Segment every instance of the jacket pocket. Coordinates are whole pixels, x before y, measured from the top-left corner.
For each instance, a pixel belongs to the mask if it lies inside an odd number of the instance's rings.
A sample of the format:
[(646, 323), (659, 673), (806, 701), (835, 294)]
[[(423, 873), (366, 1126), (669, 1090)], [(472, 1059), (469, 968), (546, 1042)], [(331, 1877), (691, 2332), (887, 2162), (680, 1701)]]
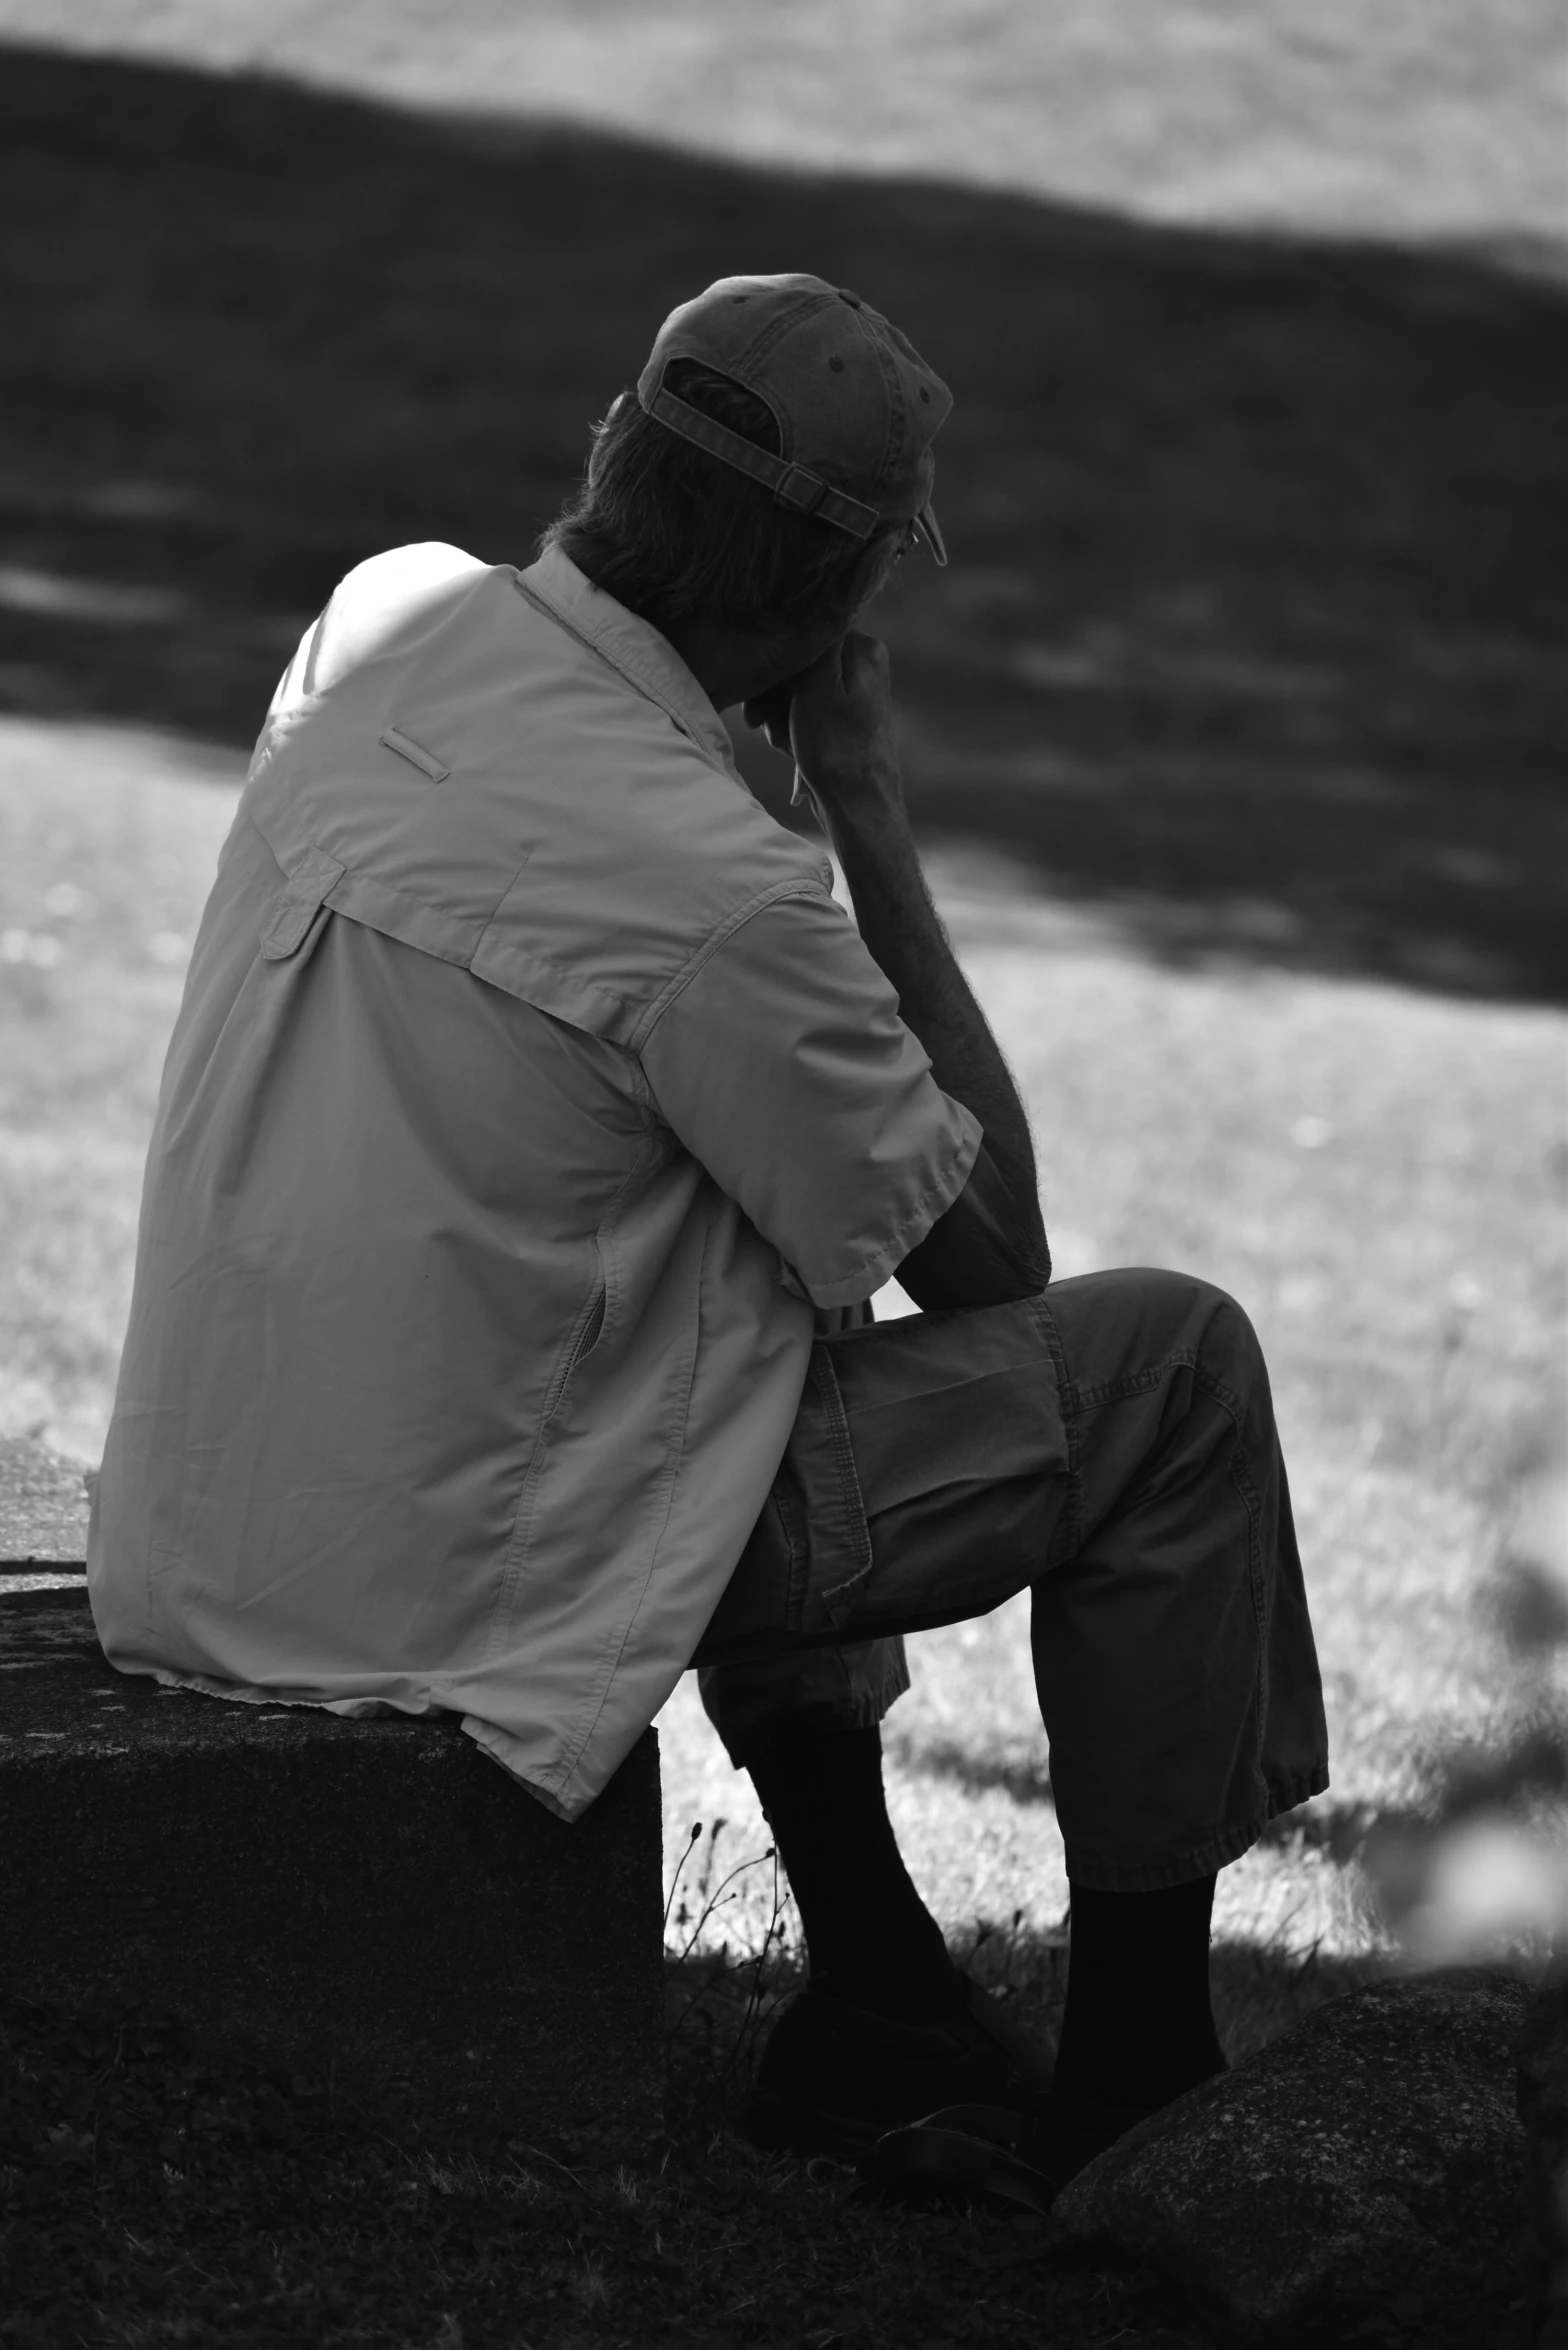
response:
[[(1040, 1300), (1024, 1300), (997, 1307), (956, 1310), (842, 1331), (815, 1340), (803, 1397), (774, 1487), (692, 1661), (705, 1666), (870, 1635), (850, 1619), (874, 1617), (877, 1635), (984, 1612), (1046, 1570), (1050, 1499), (1069, 1474), (1069, 1447), (1053, 1343)], [(950, 1556), (951, 1529), (977, 1494), (988, 1498), (972, 1524), (987, 1535), (975, 1560)], [(941, 1542), (873, 1552), (871, 1524), (939, 1528)]]
[(552, 1413), (565, 1402), (567, 1392), (580, 1367), (597, 1349), (604, 1335), (609, 1302), (610, 1276), (604, 1244), (596, 1233), (592, 1242), (595, 1260), (593, 1279), (585, 1302), (579, 1307), (570, 1348), (558, 1377), (557, 1387), (550, 1408)]
[(571, 1360), (571, 1369), (575, 1370), (582, 1361), (595, 1350), (603, 1334), (607, 1298), (606, 1283), (601, 1269), (596, 1289), (587, 1318), (579, 1335)]

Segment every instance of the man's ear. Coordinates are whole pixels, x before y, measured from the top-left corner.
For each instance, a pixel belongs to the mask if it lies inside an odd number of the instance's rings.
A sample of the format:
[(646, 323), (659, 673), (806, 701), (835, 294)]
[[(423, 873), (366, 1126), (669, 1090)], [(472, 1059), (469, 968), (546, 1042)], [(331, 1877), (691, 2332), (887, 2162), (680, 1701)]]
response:
[(742, 708), (743, 718), (748, 727), (762, 729), (772, 748), (786, 755), (791, 755), (789, 720), (794, 680), (789, 678), (746, 700)]

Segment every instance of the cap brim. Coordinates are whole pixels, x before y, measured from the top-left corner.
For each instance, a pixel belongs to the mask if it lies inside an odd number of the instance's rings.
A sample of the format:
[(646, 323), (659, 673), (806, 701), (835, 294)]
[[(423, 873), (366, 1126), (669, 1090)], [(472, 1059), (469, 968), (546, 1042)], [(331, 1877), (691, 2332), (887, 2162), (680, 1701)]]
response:
[(932, 505), (928, 502), (914, 518), (914, 526), (926, 543), (938, 566), (946, 567), (948, 560), (945, 542)]

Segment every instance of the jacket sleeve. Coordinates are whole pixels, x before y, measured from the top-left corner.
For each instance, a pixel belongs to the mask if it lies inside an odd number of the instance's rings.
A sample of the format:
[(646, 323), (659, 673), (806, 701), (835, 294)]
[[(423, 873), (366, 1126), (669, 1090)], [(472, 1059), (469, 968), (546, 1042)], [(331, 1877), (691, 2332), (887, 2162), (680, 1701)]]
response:
[(841, 907), (824, 892), (774, 899), (731, 932), (667, 1005), (642, 1047), (641, 1060), (656, 1103), (677, 1137), (774, 1246), (814, 1305), (836, 1308), (866, 1299), (887, 1280), (963, 1189), (979, 1146), (982, 1130), (970, 1112), (936, 1086), (926, 1053), (899, 1016), (897, 997)]

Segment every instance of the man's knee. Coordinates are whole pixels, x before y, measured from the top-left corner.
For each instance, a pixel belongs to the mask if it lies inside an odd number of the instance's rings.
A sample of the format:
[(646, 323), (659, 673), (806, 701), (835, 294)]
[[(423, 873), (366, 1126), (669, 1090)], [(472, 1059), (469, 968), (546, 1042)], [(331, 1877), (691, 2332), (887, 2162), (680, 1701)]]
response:
[[(1076, 1319), (1100, 1341), (1087, 1351), (1098, 1354), (1116, 1322), (1123, 1325), (1127, 1356), (1150, 1365), (1184, 1355), (1237, 1392), (1253, 1384), (1264, 1368), (1261, 1344), (1248, 1313), (1230, 1293), (1202, 1277), (1169, 1268), (1127, 1267), (1055, 1285), (1045, 1293), (1045, 1303), (1055, 1310), (1070, 1305), (1069, 1293), (1081, 1289), (1085, 1294), (1064, 1319)], [(1069, 1342), (1069, 1359), (1077, 1351)]]
[(1195, 1333), (1195, 1349), (1199, 1366), (1239, 1389), (1249, 1388), (1264, 1369), (1263, 1351), (1254, 1325), (1244, 1307), (1232, 1294), (1204, 1278), (1175, 1272), (1165, 1277), (1179, 1285), (1181, 1306), (1190, 1329)]

